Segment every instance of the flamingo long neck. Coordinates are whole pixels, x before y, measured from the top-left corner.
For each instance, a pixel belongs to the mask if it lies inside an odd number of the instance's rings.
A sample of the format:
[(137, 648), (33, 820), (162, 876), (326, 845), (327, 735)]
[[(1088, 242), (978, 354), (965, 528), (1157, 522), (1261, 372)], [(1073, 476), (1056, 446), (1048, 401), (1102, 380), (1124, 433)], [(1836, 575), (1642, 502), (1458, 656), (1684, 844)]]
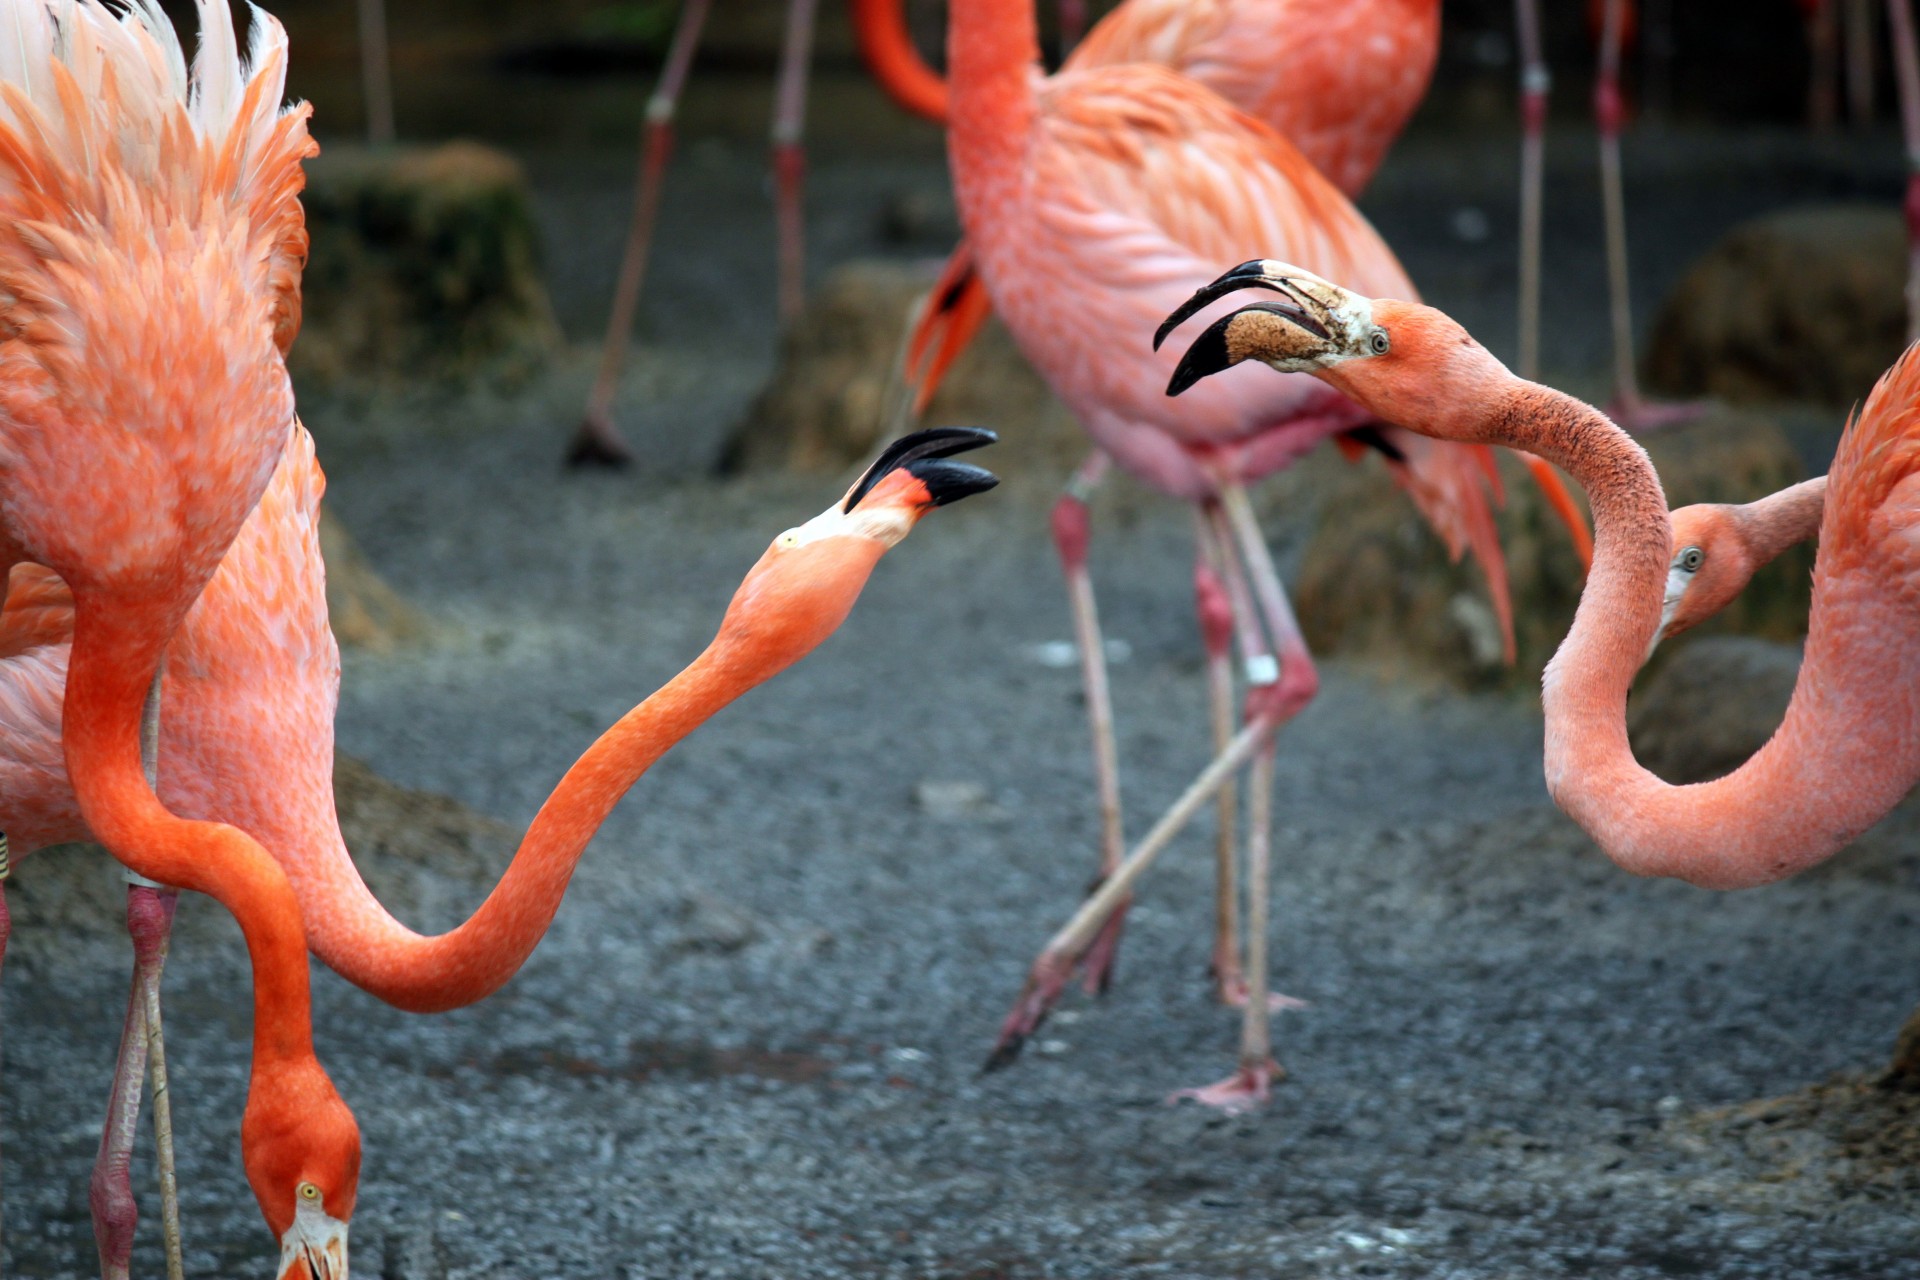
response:
[(914, 42), (906, 21), (905, 0), (853, 0), (851, 14), (859, 50), (870, 73), (897, 105), (907, 111), (943, 125), (949, 118), (949, 96), (946, 81), (925, 62)]
[(251, 837), (232, 826), (179, 819), (163, 807), (146, 782), (139, 751), (142, 708), (160, 655), (165, 628), (143, 625), (129, 613), (76, 592), (74, 631), (63, 716), (63, 740), (69, 775), (87, 827), (123, 863), (148, 878), (212, 896), (231, 912), (244, 932), (254, 975), (253, 1081), (279, 1066), (309, 1064), (314, 1061), (306, 941), (298, 902), (279, 864)]
[(513, 976), (547, 931), (587, 844), (622, 797), (663, 754), (732, 701), (782, 668), (783, 663), (745, 659), (717, 642), (676, 677), (614, 724), (569, 769), (536, 815), (503, 878), (472, 916), (456, 928), (438, 936), (421, 936), (394, 919), (365, 886), (341, 842), (336, 824), (313, 837), (326, 843), (325, 856), (307, 859), (302, 874), (319, 878), (309, 909), (315, 951), (338, 973), (387, 1002), (420, 1013), (461, 1007), (491, 994)]
[(1000, 207), (1017, 202), (1025, 180), (1025, 156), (1036, 111), (1036, 88), (1042, 69), (1033, 0), (959, 0), (951, 9), (948, 51), (950, 82), (949, 150), (959, 206), (969, 237), (980, 243), (1013, 232), (1012, 219), (999, 214)]
[(1741, 536), (1755, 568), (1770, 563), (1792, 547), (1817, 536), (1823, 515), (1827, 486), (1827, 477), (1821, 476), (1789, 487), (1739, 508)]
[(1567, 639), (1548, 666), (1543, 683), (1547, 783), (1557, 802), (1623, 867), (1638, 874), (1675, 876), (1710, 889), (1747, 887), (1785, 877), (1833, 854), (1877, 820), (1913, 786), (1915, 750), (1908, 740), (1918, 671), (1887, 672), (1881, 662), (1868, 690), (1843, 680), (1863, 646), (1878, 646), (1877, 656), (1900, 655), (1907, 627), (1857, 583), (1817, 582), (1807, 656), (1784, 722), (1766, 746), (1736, 772), (1712, 782), (1677, 788), (1655, 777), (1634, 761), (1624, 724), (1628, 688), (1659, 622), (1671, 537), (1661, 485), (1643, 450), (1598, 411), (1561, 393), (1501, 373), (1507, 381), (1478, 427), (1487, 439), (1535, 452), (1571, 472), (1590, 492), (1596, 539), (1594, 566)]

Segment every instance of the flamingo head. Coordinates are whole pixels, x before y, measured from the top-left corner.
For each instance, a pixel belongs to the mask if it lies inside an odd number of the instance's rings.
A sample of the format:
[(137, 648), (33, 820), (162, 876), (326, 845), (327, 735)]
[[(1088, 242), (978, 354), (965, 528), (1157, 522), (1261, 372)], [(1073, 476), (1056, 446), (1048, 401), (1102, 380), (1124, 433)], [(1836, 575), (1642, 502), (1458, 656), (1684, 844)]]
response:
[(746, 576), (729, 607), (714, 646), (715, 653), (751, 665), (763, 680), (799, 660), (833, 633), (846, 618), (878, 560), (934, 508), (996, 486), (995, 475), (950, 456), (995, 442), (998, 436), (981, 428), (928, 429), (905, 437), (888, 446), (840, 501), (812, 519), (780, 534)]
[(1718, 613), (1744, 589), (1758, 567), (1741, 532), (1736, 509), (1722, 504), (1698, 504), (1678, 509), (1671, 514), (1673, 548), (1663, 602), (1661, 626), (1654, 642), (1682, 633)]
[(1280, 371), (1312, 374), (1382, 420), (1435, 438), (1500, 444), (1498, 418), (1476, 408), (1494, 399), (1495, 383), (1511, 376), (1464, 328), (1443, 313), (1415, 302), (1368, 298), (1292, 265), (1272, 260), (1252, 260), (1237, 267), (1200, 289), (1162, 324), (1155, 337), (1156, 349), (1176, 327), (1215, 300), (1241, 289), (1267, 290), (1280, 297), (1250, 304), (1219, 319), (1202, 332), (1179, 361), (1167, 390), (1177, 396), (1203, 378), (1250, 359)]
[(277, 1280), (348, 1280), (348, 1225), (356, 1198), (360, 1159), (358, 1123), (317, 1062), (309, 1058), (306, 1062), (265, 1068), (258, 1066), (243, 1122), (242, 1135), (247, 1176), (263, 1214), (282, 1246)]

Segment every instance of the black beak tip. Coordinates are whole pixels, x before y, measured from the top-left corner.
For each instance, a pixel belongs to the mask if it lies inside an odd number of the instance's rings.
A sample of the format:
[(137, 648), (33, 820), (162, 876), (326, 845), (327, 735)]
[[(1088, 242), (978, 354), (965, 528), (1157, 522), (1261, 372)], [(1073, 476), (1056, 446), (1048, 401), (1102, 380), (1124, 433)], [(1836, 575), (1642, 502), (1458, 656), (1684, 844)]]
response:
[(1170, 397), (1178, 396), (1203, 378), (1226, 369), (1231, 363), (1225, 337), (1225, 320), (1215, 324), (1202, 333), (1182, 357), (1169, 382), (1166, 393)]
[(999, 478), (992, 473), (972, 464), (944, 459), (922, 459), (909, 464), (905, 469), (926, 487), (933, 505), (943, 506), (972, 495), (988, 491), (999, 484)]
[(841, 510), (850, 512), (882, 478), (894, 470), (930, 459), (940, 459), (996, 443), (999, 437), (992, 430), (976, 427), (943, 427), (919, 431), (894, 441), (878, 456), (848, 495)]

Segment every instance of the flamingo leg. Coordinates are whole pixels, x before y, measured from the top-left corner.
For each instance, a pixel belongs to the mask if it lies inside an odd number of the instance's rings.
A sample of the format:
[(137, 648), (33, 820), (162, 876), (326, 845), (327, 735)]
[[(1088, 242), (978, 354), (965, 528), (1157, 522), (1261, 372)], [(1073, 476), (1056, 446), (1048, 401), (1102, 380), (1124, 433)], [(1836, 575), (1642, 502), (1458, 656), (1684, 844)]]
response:
[(1077, 45), (1086, 31), (1088, 20), (1088, 6), (1085, 0), (1059, 0), (1057, 12), (1059, 28), (1059, 55), (1063, 63)]
[(1598, 130), (1615, 372), (1615, 396), (1608, 413), (1629, 433), (1676, 425), (1700, 416), (1699, 405), (1657, 405), (1642, 399), (1637, 382), (1632, 318), (1620, 140), (1624, 111), (1620, 83), (1626, 0), (1606, 0), (1594, 102)]
[[(1215, 755), (1225, 752), (1237, 726), (1231, 665), (1235, 611), (1226, 583), (1225, 555), (1205, 510), (1195, 508), (1197, 554), (1195, 569), (1196, 608), (1206, 659), (1210, 716)], [(1229, 779), (1216, 795), (1216, 930), (1210, 969), (1222, 1002), (1233, 1003), (1235, 991), (1245, 993), (1239, 941), (1235, 785)]]
[(364, 105), (369, 145), (378, 147), (392, 144), (396, 135), (388, 41), (388, 28), (383, 0), (358, 0), (358, 14)]
[(1873, 0), (1845, 0), (1845, 33), (1849, 113), (1854, 127), (1866, 127), (1872, 123), (1875, 106), (1876, 57)]
[(1550, 71), (1542, 53), (1537, 0), (1516, 0), (1517, 30), (1522, 62), (1521, 107), (1523, 125), (1520, 180), (1521, 193), (1517, 371), (1521, 377), (1532, 381), (1538, 378), (1544, 165), (1544, 138), (1551, 81)]
[(1806, 35), (1809, 51), (1810, 70), (1808, 92), (1808, 127), (1817, 132), (1830, 132), (1838, 123), (1838, 15), (1837, 0), (1820, 0), (1806, 19)]
[(613, 422), (611, 414), (644, 279), (657, 215), (663, 177), (673, 148), (673, 120), (712, 0), (685, 0), (660, 81), (647, 104), (641, 138), (635, 202), (597, 372), (581, 424), (567, 453), (568, 465), (626, 466), (633, 460), (633, 451)]
[[(138, 1212), (131, 1188), (130, 1165), (145, 1077), (151, 1062), (154, 1076), (156, 1143), (162, 1194), (162, 1229), (170, 1280), (182, 1280), (183, 1270), (169, 1100), (161, 1032), (159, 993), (178, 893), (124, 869), (128, 885), (127, 923), (135, 954), (135, 966), (106, 1122), (90, 1183), (90, 1200), (102, 1273), (106, 1280), (127, 1278)], [(156, 673), (142, 722), (142, 755), (149, 786), (156, 783), (161, 674)]]
[[(990, 1071), (1009, 1065), (1045, 1019), (1064, 988), (1075, 964), (1129, 899), (1133, 885), (1198, 810), (1227, 783), (1317, 692), (1317, 677), (1283, 594), (1276, 595), (1278, 629), (1291, 635), (1281, 643), (1277, 662), (1250, 620), (1238, 626), (1249, 652), (1244, 658), (1250, 679), (1245, 724), (1061, 929), (1048, 942), (1035, 962), (984, 1066)], [(1249, 991), (1248, 1004), (1260, 1004), (1263, 1018), (1270, 1007), (1294, 1007), (1299, 1003), (1286, 996), (1270, 1003), (1262, 975), (1257, 998)], [(1243, 489), (1228, 487), (1222, 501), (1230, 507), (1236, 500), (1252, 519)], [(1267, 605), (1255, 574), (1255, 598), (1264, 609)], [(1228, 575), (1228, 598), (1234, 599), (1233, 574)]]
[(776, 217), (779, 251), (779, 305), (782, 324), (792, 325), (799, 318), (805, 296), (804, 212), (803, 200), (805, 165), (803, 134), (808, 79), (818, 0), (790, 0), (772, 128), (772, 163), (776, 193)]
[(1920, 336), (1920, 48), (1916, 44), (1916, 33), (1910, 0), (1889, 0), (1890, 33), (1893, 46), (1897, 87), (1908, 173), (1904, 204), (1904, 212), (1909, 241), (1909, 276), (1906, 293), (1908, 312), (1908, 337), (1910, 343)]
[[(1087, 561), (1089, 534), (1087, 501), (1104, 476), (1109, 463), (1105, 454), (1095, 451), (1076, 470), (1052, 512), (1052, 533), (1067, 581), (1092, 742), (1101, 828), (1100, 868), (1093, 887), (1097, 890), (1119, 867), (1125, 847), (1111, 697), (1104, 642)], [(1110, 985), (1129, 898), (1122, 898), (1086, 956), (1085, 987), (1089, 994), (1103, 994)]]

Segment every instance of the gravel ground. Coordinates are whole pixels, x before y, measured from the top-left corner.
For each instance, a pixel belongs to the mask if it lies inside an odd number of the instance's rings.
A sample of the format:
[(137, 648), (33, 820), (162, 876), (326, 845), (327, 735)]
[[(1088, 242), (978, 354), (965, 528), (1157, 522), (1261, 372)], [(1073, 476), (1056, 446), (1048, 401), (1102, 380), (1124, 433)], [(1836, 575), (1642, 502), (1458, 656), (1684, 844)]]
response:
[[(937, 515), (886, 561), (843, 633), (803, 665), (720, 716), (646, 777), (601, 833), (549, 938), (513, 984), (479, 1008), (423, 1019), (388, 1010), (323, 971), (316, 976), (321, 1051), (363, 1124), (367, 1154), (355, 1227), (357, 1274), (403, 1280), (539, 1277), (1657, 1277), (1920, 1277), (1914, 1149), (1863, 1156), (1811, 1122), (1720, 1110), (1873, 1065), (1912, 1003), (1920, 875), (1913, 820), (1900, 815), (1831, 867), (1764, 891), (1723, 897), (1619, 874), (1546, 802), (1532, 702), (1393, 687), (1329, 664), (1322, 697), (1284, 735), (1277, 796), (1276, 985), (1313, 1003), (1277, 1024), (1288, 1080), (1266, 1114), (1232, 1121), (1164, 1097), (1227, 1071), (1236, 1025), (1206, 984), (1211, 874), (1204, 824), (1145, 883), (1109, 999), (1072, 998), (1016, 1069), (983, 1078), (977, 1067), (1030, 957), (1085, 887), (1095, 829), (1076, 673), (1041, 660), (1069, 626), (1044, 528), (1055, 477), (1012, 474), (999, 491)], [(590, 735), (695, 654), (766, 539), (834, 498), (833, 478), (757, 477), (720, 485), (701, 472), (767, 366), (772, 336), (757, 217), (698, 218), (758, 189), (750, 154), (720, 149), (688, 168), (662, 233), (688, 246), (661, 259), (628, 419), (649, 461), (635, 476), (561, 476), (553, 465), (584, 381), (577, 363), (520, 393), (309, 403), (338, 510), (394, 584), (442, 623), (431, 646), (348, 659), (339, 740), (388, 776), (521, 825)], [(94, 930), (17, 938), (7, 985), (7, 1246), (14, 1274), (51, 1279), (92, 1274), (85, 1188), (126, 973), (104, 918)], [(206, 901), (190, 901), (167, 983), (190, 1272), (259, 1275), (273, 1256), (237, 1159), (248, 1023), (239, 935)], [(1189, 618), (1186, 514), (1119, 491), (1096, 507), (1102, 612), (1131, 655), (1115, 669), (1130, 824), (1138, 831), (1204, 760), (1203, 681)], [(1505, 341), (1507, 150), (1465, 164), (1463, 144), (1430, 131), (1384, 174), (1371, 208), (1433, 297)], [(1897, 152), (1867, 180), (1790, 144), (1680, 138), (1634, 154), (1639, 217), (1643, 307), (1727, 221), (1800, 193), (1897, 180)], [(1591, 382), (1605, 365), (1596, 240), (1577, 204), (1587, 144), (1556, 147), (1558, 240), (1548, 364)], [(562, 316), (577, 333), (591, 314), (592, 254), (618, 232), (620, 164), (539, 162)], [(821, 261), (870, 247), (877, 200), (940, 180), (936, 159), (822, 162), (815, 183)], [(458, 918), (439, 894), (416, 922), (442, 928)], [(927, 784), (954, 783), (967, 804), (928, 804)], [(1487, 236), (1461, 235), (1460, 207), (1484, 210)], [(149, 1228), (135, 1269), (160, 1270)]]

